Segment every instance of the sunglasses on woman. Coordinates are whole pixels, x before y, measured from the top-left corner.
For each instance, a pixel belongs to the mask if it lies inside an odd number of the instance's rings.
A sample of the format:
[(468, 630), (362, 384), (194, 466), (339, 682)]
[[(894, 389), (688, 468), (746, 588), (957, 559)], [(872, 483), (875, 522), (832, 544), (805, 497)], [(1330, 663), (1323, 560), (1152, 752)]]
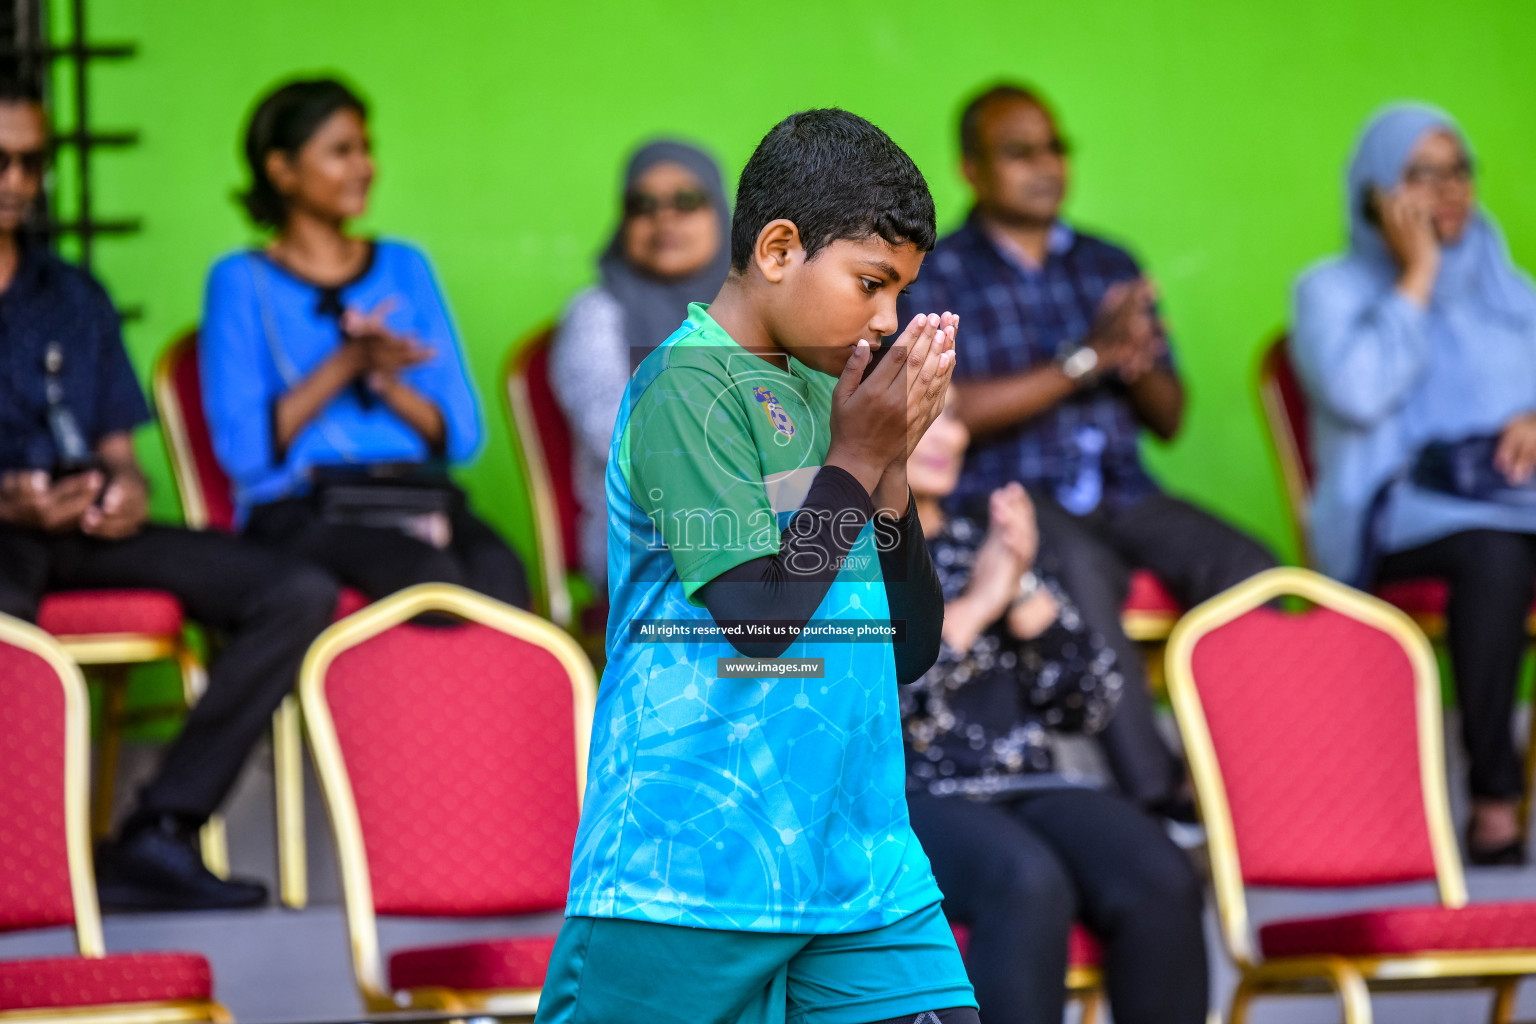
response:
[(645, 192), (632, 192), (625, 196), (624, 209), (627, 216), (653, 216), (664, 210), (671, 210), (681, 213), (692, 213), (703, 209), (710, 205), (709, 196), (701, 189), (680, 189), (668, 197), (659, 196)]
[(0, 149), (0, 175), (7, 173), (14, 164), (18, 164), (25, 175), (29, 177), (39, 177), (47, 167), (49, 153), (44, 149), (38, 149), (19, 151)]

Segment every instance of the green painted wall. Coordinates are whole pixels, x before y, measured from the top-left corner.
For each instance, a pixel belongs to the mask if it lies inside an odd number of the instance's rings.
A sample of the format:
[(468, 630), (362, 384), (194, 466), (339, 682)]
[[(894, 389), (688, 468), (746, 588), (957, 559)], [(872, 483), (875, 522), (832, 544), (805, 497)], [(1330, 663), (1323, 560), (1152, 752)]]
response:
[[(145, 375), (165, 342), (197, 319), (204, 271), (215, 256), (254, 238), (230, 198), (241, 182), (237, 133), (258, 91), (294, 72), (342, 71), (370, 96), (381, 173), (368, 228), (420, 242), (436, 261), (465, 338), (487, 413), (489, 445), (463, 478), (483, 511), (528, 550), (523, 490), (513, 470), (498, 390), (498, 371), (511, 342), (547, 320), (592, 276), (593, 258), (610, 229), (621, 159), (636, 139), (679, 131), (712, 145), (734, 175), (769, 125), (795, 109), (839, 103), (877, 121), (914, 155), (935, 189), (942, 226), (956, 224), (967, 204), (954, 161), (952, 123), (962, 96), (999, 75), (1034, 81), (1055, 100), (1076, 150), (1072, 218), (1131, 245), (1159, 281), (1192, 398), (1186, 430), (1174, 446), (1148, 445), (1151, 461), (1169, 488), (1199, 499), (1293, 553), (1252, 387), (1258, 348), (1283, 322), (1293, 275), (1341, 240), (1341, 167), (1360, 122), (1381, 101), (1414, 94), (1457, 112), (1480, 151), (1483, 192), (1524, 264), (1536, 267), (1536, 20), (1531, 3), (1298, 0), (1286, 3), (985, 2), (844, 4), (695, 0), (549, 4), (418, 0), (90, 0), (93, 38), (137, 40), (139, 57), (95, 71), (96, 128), (139, 127), (141, 147), (100, 157), (98, 201), (103, 213), (142, 215), (143, 234), (101, 243), (97, 267), (120, 304), (145, 310), (127, 330), (134, 361)], [(139, 448), (158, 485), (155, 511), (171, 517), (176, 507), (158, 436), (146, 430)]]

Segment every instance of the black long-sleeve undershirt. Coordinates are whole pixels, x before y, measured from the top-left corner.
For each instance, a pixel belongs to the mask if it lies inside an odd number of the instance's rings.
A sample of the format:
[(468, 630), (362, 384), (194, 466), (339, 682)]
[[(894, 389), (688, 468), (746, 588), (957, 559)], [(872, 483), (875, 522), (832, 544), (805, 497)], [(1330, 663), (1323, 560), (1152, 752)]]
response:
[(944, 608), (942, 589), (918, 520), (915, 502), (909, 494), (907, 514), (899, 520), (887, 517), (886, 522), (897, 532), (898, 542), (892, 547), (880, 546), (880, 561), (891, 621), (904, 623), (904, 639), (895, 645), (896, 676), (899, 685), (911, 684), (921, 678), (936, 661), (940, 651)]
[[(750, 560), (724, 572), (698, 590), (698, 597), (720, 627), (732, 630), (732, 645), (745, 657), (776, 657), (783, 654), (823, 601), (864, 525), (875, 515), (871, 499), (858, 480), (841, 468), (826, 466), (819, 471), (801, 507), (782, 532), (780, 552)], [(937, 658), (943, 613), (942, 595), (911, 500), (903, 518), (881, 517), (876, 524), (879, 559), (892, 621), (905, 633), (894, 646), (898, 684), (907, 684), (921, 677)], [(794, 627), (770, 638), (751, 638), (743, 627), (769, 623)]]

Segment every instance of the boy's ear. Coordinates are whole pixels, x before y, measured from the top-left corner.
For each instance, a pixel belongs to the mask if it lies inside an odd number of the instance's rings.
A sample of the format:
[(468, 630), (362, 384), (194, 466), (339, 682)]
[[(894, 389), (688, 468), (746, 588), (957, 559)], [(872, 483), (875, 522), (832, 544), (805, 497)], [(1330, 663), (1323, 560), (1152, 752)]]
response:
[(790, 220), (781, 218), (770, 222), (759, 232), (754, 250), (754, 261), (766, 280), (772, 283), (779, 283), (797, 253), (803, 253), (803, 248), (797, 226)]

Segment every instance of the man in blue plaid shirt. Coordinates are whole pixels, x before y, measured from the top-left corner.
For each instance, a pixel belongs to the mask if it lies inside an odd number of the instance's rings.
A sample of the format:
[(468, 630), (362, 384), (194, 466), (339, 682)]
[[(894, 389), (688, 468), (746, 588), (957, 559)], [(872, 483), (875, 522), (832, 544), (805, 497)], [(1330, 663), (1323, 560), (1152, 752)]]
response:
[(1168, 441), (1179, 429), (1185, 400), (1150, 287), (1134, 259), (1123, 249), (1068, 226), (1059, 217), (1067, 180), (1067, 152), (1051, 112), (1038, 95), (1006, 83), (989, 89), (966, 106), (959, 125), (963, 167), (976, 203), (964, 226), (940, 241), (911, 290), (907, 310), (943, 308), (959, 313), (964, 329), (954, 376), (957, 409), (974, 436), (957, 492), (958, 501), (982, 503), (994, 488), (1016, 479), (1028, 487), (1059, 575), (1089, 623), (1115, 646), (1126, 679), (1125, 698), (1102, 738), (1115, 779), (1132, 798), (1171, 819), (1193, 818), (1180, 767), (1156, 733), (1140, 655), (1119, 624), (1132, 568), (1150, 568), (1186, 604), (1197, 603), (1275, 563), (1263, 546), (1200, 509), (1163, 493), (1141, 465), (1138, 436), (1144, 427)]

